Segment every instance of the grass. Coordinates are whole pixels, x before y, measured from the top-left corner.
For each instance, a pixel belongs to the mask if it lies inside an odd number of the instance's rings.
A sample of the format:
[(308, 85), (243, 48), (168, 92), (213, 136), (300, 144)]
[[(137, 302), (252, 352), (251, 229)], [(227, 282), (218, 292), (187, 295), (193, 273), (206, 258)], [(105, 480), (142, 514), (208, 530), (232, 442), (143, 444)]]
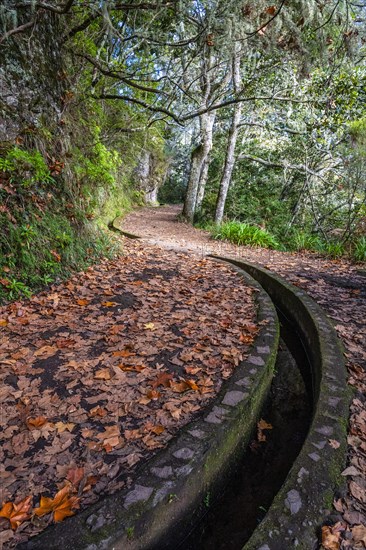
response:
[(225, 240), (238, 245), (257, 247), (299, 252), (304, 251), (317, 252), (332, 259), (349, 258), (357, 262), (366, 262), (366, 236), (362, 236), (355, 239), (346, 247), (343, 242), (331, 240), (327, 241), (319, 236), (306, 231), (293, 228), (291, 234), (288, 238), (279, 238), (262, 228), (246, 223), (242, 223), (235, 221), (229, 221), (219, 225), (215, 225), (211, 223), (196, 224), (197, 226), (208, 230), (213, 238), (219, 240)]
[(245, 245), (255, 247), (270, 248), (275, 249), (279, 247), (279, 244), (273, 235), (268, 232), (264, 229), (246, 223), (242, 223), (235, 221), (229, 221), (218, 226), (214, 226), (211, 230), (211, 235), (214, 239), (221, 240), (226, 240), (238, 245)]
[(366, 260), (366, 236), (362, 236), (355, 241), (353, 249), (352, 254), (353, 259), (357, 262), (365, 262)]

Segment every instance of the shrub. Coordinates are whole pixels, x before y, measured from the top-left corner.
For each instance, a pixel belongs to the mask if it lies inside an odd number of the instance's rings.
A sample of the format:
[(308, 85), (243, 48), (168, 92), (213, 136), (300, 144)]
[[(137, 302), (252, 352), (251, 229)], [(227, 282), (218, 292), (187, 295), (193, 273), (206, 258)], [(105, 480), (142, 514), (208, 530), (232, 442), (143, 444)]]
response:
[(279, 247), (279, 244), (273, 235), (261, 228), (244, 223), (240, 223), (236, 221), (232, 221), (221, 224), (220, 226), (215, 226), (211, 232), (212, 238), (220, 240), (227, 240), (235, 244), (242, 245), (246, 245), (254, 247), (270, 248), (275, 249)]
[(352, 254), (353, 259), (358, 262), (362, 262), (366, 261), (366, 237), (364, 235), (355, 241), (354, 246)]

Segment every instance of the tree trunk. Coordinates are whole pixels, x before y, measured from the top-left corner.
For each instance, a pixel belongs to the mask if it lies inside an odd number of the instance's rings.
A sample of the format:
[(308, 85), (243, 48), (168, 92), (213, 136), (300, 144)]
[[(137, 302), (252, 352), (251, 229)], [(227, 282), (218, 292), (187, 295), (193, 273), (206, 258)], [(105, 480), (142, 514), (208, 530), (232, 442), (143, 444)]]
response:
[(205, 190), (206, 185), (208, 177), (208, 171), (210, 163), (209, 154), (203, 163), (203, 164), (200, 176), (199, 185), (197, 194), (196, 207), (196, 211), (200, 210), (203, 201)]
[[(226, 154), (224, 168), (220, 183), (219, 192), (217, 200), (215, 216), (215, 223), (219, 224), (222, 222), (225, 206), (228, 191), (231, 181), (232, 174), (235, 163), (235, 150), (237, 141), (242, 110), (242, 103), (240, 102), (235, 104), (231, 125), (228, 137), (228, 141)], [(238, 46), (233, 55), (233, 63), (232, 70), (234, 91), (236, 92), (241, 88), (240, 65), (241, 58), (240, 51), (240, 46)]]
[(199, 191), (203, 195), (205, 184), (207, 179), (208, 161), (209, 154), (212, 148), (213, 130), (215, 115), (214, 113), (206, 113), (200, 116), (200, 143), (193, 151), (191, 157), (191, 166), (185, 201), (183, 211), (183, 216), (192, 224), (197, 206), (197, 202)]
[(232, 174), (235, 163), (235, 149), (239, 130), (238, 126), (241, 118), (242, 104), (240, 103), (236, 103), (230, 130), (229, 132), (227, 149), (223, 173), (221, 178), (218, 197), (217, 200), (215, 216), (215, 223), (219, 224), (222, 222), (225, 206), (228, 191), (231, 181)]

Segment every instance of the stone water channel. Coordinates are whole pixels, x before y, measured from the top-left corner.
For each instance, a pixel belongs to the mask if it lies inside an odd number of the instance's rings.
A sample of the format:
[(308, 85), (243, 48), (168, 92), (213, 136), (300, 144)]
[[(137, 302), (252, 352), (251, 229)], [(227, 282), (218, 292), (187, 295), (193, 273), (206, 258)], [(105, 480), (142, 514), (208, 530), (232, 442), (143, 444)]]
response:
[(210, 503), (209, 494), (206, 502), (207, 512), (200, 523), (179, 546), (179, 550), (241, 550), (266, 514), (275, 496), (283, 484), (292, 465), (299, 453), (306, 437), (312, 417), (313, 407), (311, 392), (310, 364), (300, 336), (296, 330), (281, 312), (277, 311), (280, 321), (280, 341), (275, 368), (275, 374), (268, 397), (259, 416), (272, 426), (272, 430), (264, 430), (266, 441), (258, 442), (256, 429), (254, 430), (248, 447), (231, 478), (219, 497)]

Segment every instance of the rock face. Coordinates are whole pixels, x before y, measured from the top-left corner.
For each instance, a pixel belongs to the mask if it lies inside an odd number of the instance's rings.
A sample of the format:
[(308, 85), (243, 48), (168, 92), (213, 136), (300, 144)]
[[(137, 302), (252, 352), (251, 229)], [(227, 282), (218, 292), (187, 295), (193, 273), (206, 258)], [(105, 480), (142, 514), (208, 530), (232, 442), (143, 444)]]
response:
[(167, 168), (165, 164), (160, 162), (149, 150), (143, 150), (140, 155), (139, 162), (135, 170), (134, 179), (137, 187), (143, 194), (144, 202), (147, 204), (153, 204), (157, 202), (158, 190), (162, 183), (165, 177)]
[(8, 141), (12, 142), (17, 137), (31, 136), (35, 130), (44, 127), (52, 130), (61, 119), (66, 85), (63, 69), (61, 52), (62, 44), (62, 31), (60, 27), (62, 20), (59, 16), (50, 12), (38, 11), (37, 16), (33, 15), (29, 6), (25, 8), (14, 8), (14, 2), (10, 0), (3, 0), (0, 12), (0, 37), (11, 29), (31, 21), (33, 16), (36, 20), (34, 25), (24, 31), (5, 38), (0, 45), (0, 88), (1, 92), (0, 109), (0, 142)]

